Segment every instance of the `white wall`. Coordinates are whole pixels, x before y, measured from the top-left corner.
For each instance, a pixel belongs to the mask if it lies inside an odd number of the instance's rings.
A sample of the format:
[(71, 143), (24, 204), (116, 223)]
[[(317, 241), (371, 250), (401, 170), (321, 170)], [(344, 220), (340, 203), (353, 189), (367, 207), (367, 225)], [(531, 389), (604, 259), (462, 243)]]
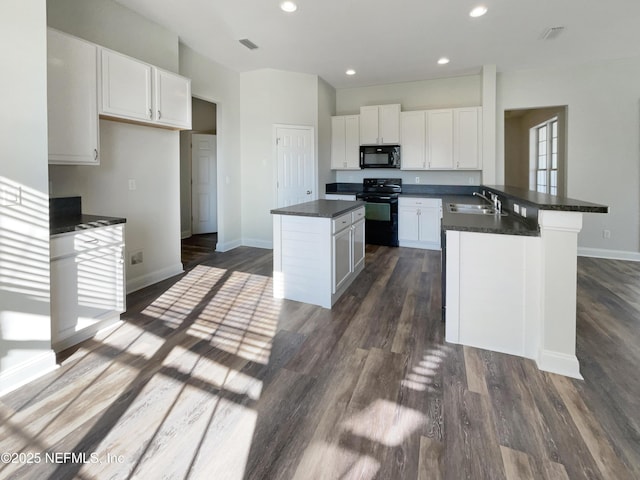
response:
[(66, 32), (111, 49), (174, 72), (178, 72), (178, 36), (166, 29), (112, 0), (47, 0), (47, 21), (49, 26)]
[[(81, 195), (84, 213), (111, 216), (120, 216), (128, 218), (125, 229), (127, 291), (133, 291), (182, 272), (180, 244), (179, 161), (179, 133), (169, 130), (101, 120), (100, 127), (101, 162), (99, 166), (64, 166), (50, 167), (53, 195), (58, 196)], [(142, 250), (144, 262), (132, 266), (129, 261), (131, 253)], [(128, 182), (135, 179), (136, 190), (129, 190)]]
[(326, 184), (335, 182), (336, 176), (335, 171), (331, 170), (331, 116), (335, 115), (336, 99), (336, 90), (326, 82), (322, 78), (318, 77), (318, 125), (317, 134), (318, 156), (318, 180), (319, 198), (322, 198)]
[(215, 103), (217, 107), (217, 126), (218, 196), (218, 242), (216, 250), (225, 251), (240, 245), (242, 236), (241, 215), (240, 127), (240, 74), (208, 59), (184, 45), (180, 43), (180, 74), (192, 79), (192, 94), (197, 97)]
[[(504, 110), (561, 105), (567, 105), (567, 196), (610, 206), (610, 214), (585, 214), (583, 228), (578, 240), (583, 253), (587, 248), (589, 253), (640, 259), (640, 163), (639, 159), (640, 141), (639, 101), (640, 95), (640, 57), (589, 64), (580, 67), (539, 69), (498, 74), (497, 161), (498, 183), (504, 182)], [(603, 229), (611, 230), (611, 239), (603, 239)]]
[(0, 76), (0, 95), (2, 107), (0, 118), (0, 222), (0, 392), (11, 389), (55, 367), (55, 356), (51, 348), (49, 282), (49, 224), (47, 175), (46, 0), (3, 0), (0, 4), (0, 56), (3, 62), (3, 72)]
[(272, 222), (270, 210), (276, 207), (276, 162), (274, 150), (273, 124), (279, 124), (313, 126), (315, 131), (316, 159), (317, 157), (318, 85), (317, 76), (270, 69), (263, 69), (240, 74), (241, 96), (240, 108), (241, 130), (242, 200), (242, 235), (243, 245), (272, 248)]
[[(127, 217), (125, 246), (129, 253), (142, 249), (144, 262), (134, 267), (127, 262), (127, 290), (131, 291), (156, 282), (182, 271), (180, 253), (179, 136), (177, 132), (149, 127), (100, 120), (101, 166), (50, 166), (49, 171), (53, 196), (82, 195), (84, 213)], [(168, 69), (178, 70), (178, 40), (176, 35), (110, 0), (53, 0), (48, 3), (48, 19), (51, 26)], [(135, 180), (137, 187), (135, 191), (129, 191), (128, 179)]]
[(337, 89), (336, 94), (336, 115), (359, 114), (361, 106), (400, 103), (403, 111), (439, 108), (450, 108), (482, 105), (482, 79), (480, 75), (465, 76), (455, 77), (363, 87)]

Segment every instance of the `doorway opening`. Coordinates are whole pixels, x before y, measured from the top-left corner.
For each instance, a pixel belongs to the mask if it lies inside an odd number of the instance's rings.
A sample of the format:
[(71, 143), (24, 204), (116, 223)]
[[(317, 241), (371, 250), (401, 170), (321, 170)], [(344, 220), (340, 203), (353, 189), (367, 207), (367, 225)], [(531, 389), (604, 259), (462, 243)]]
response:
[[(218, 216), (217, 159), (217, 104), (194, 97), (192, 97), (192, 130), (180, 132), (181, 235), (183, 250), (189, 252), (189, 245), (198, 245), (211, 251), (215, 251), (218, 235)], [(183, 263), (188, 262), (189, 258), (183, 258)], [(198, 237), (204, 238), (202, 242), (198, 241)]]
[(505, 110), (504, 116), (505, 134), (505, 150), (504, 176), (506, 185), (562, 196), (566, 194), (567, 171), (566, 167), (567, 139), (567, 106), (554, 106), (540, 108)]

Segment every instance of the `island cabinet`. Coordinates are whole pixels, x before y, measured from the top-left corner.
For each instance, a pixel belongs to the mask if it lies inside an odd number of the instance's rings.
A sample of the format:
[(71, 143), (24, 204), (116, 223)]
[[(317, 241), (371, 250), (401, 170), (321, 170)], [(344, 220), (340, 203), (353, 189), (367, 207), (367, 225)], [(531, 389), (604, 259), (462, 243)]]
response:
[(440, 222), (442, 215), (442, 201), (438, 198), (430, 198), (400, 197), (398, 207), (398, 233), (399, 245), (402, 247), (407, 247), (438, 250), (441, 248), (440, 243)]
[(395, 145), (400, 143), (400, 104), (389, 104), (391, 105), (369, 106), (364, 106), (360, 108), (360, 145), (379, 145), (388, 144)]
[[(365, 211), (362, 202), (334, 200), (318, 200), (272, 211), (274, 232), (274, 298), (284, 298), (319, 305), (325, 308), (331, 308), (357, 276), (363, 270), (365, 261)], [(322, 205), (320, 213), (325, 216), (318, 216), (318, 210), (310, 212), (304, 209), (310, 205)]]
[(344, 116), (333, 116), (331, 120), (331, 169), (338, 170), (359, 170), (359, 147), (360, 143), (359, 120), (359, 115), (348, 115)]
[(191, 129), (191, 87), (189, 79), (164, 70), (111, 50), (101, 48), (101, 82), (99, 106), (101, 115), (110, 118), (140, 122), (148, 125), (179, 129)]
[(70, 164), (93, 165), (99, 164), (99, 133), (97, 101), (97, 46), (93, 44), (50, 28), (47, 33), (47, 83), (48, 105), (48, 154), (49, 164)]
[(401, 113), (401, 135), (402, 157), (401, 168), (405, 170), (441, 170), (482, 169), (481, 154), (481, 107), (476, 107), (403, 112)]
[(124, 274), (123, 254), (124, 250), (124, 225), (114, 225), (55, 235), (51, 237), (50, 252), (52, 344), (55, 351), (60, 351), (91, 337), (99, 330), (118, 321), (121, 313), (125, 311)]

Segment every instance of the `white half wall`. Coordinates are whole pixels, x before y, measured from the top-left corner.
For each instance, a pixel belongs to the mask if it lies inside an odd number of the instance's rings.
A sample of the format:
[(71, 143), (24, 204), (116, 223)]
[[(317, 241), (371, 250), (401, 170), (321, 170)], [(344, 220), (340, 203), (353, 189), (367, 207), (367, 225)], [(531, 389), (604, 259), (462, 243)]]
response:
[[(504, 110), (567, 105), (567, 196), (610, 206), (610, 214), (584, 214), (583, 228), (578, 237), (579, 248), (640, 253), (640, 57), (618, 60), (604, 61), (577, 67), (537, 69), (498, 74), (497, 145), (497, 183), (504, 182)], [(610, 239), (603, 238), (603, 230), (610, 230)]]
[(47, 113), (46, 0), (3, 0), (0, 4), (0, 57), (3, 61), (3, 73), (0, 77), (0, 95), (2, 107), (0, 118), (0, 227), (0, 393), (13, 389), (55, 367), (55, 355), (51, 347), (49, 252), (49, 220), (47, 170)]
[(241, 216), (240, 122), (240, 74), (206, 58), (183, 44), (180, 44), (180, 74), (192, 79), (192, 95), (216, 104), (217, 114), (217, 132), (218, 192), (218, 242), (216, 247), (217, 251), (227, 251), (240, 245), (242, 233)]

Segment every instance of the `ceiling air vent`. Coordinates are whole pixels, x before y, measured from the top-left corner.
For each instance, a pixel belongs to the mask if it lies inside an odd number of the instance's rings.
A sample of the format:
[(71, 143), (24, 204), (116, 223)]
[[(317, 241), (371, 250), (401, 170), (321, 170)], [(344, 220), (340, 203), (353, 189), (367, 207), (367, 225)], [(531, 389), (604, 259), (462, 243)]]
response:
[(543, 40), (552, 40), (556, 38), (564, 31), (565, 27), (563, 26), (556, 26), (552, 27), (549, 27), (544, 30), (540, 38)]
[(257, 49), (258, 47), (257, 45), (248, 39), (244, 38), (246, 39), (243, 39), (239, 40), (240, 43), (246, 47), (251, 50)]

